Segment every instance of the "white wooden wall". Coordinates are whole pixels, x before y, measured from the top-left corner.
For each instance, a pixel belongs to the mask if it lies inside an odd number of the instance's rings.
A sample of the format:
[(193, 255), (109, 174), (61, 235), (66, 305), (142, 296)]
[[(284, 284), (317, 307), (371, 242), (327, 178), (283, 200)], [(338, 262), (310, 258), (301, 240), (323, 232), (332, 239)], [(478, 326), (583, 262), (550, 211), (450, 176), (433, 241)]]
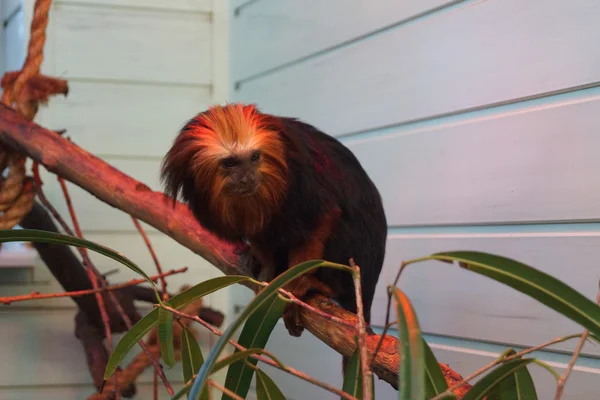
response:
[[(228, 68), (227, 53), (228, 39), (226, 2), (206, 0), (181, 0), (165, 2), (157, 0), (55, 0), (51, 10), (42, 73), (68, 79), (70, 88), (68, 98), (53, 98), (49, 106), (38, 114), (37, 122), (51, 129), (67, 129), (67, 135), (79, 145), (153, 188), (158, 189), (158, 172), (161, 159), (183, 123), (210, 103), (225, 101), (227, 93)], [(16, 303), (8, 307), (0, 307), (0, 366), (0, 399), (26, 399), (40, 398), (72, 400), (86, 398), (93, 391), (82, 348), (73, 333), (74, 303), (66, 298), (54, 301)], [(151, 274), (155, 274), (155, 267), (144, 243), (127, 215), (102, 203), (88, 193), (69, 184), (74, 204), (86, 237), (122, 252)], [(168, 237), (146, 226), (149, 235), (164, 269), (189, 267), (188, 273), (168, 278), (170, 290), (177, 291), (183, 283), (192, 284), (221, 274), (218, 270)], [(62, 290), (39, 260), (34, 267), (32, 280), (16, 285), (0, 284), (0, 296), (28, 293), (35, 290), (46, 293)], [(68, 220), (68, 213), (58, 185), (50, 174), (44, 174), (46, 194)], [(229, 296), (225, 290), (208, 297), (206, 304), (229, 315)], [(139, 399), (151, 398), (152, 376), (151, 370), (139, 380)], [(92, 257), (102, 272), (119, 267), (116, 263), (93, 253)], [(34, 0), (25, 0), (23, 6), (27, 41)], [(122, 267), (120, 273), (109, 276), (112, 282), (125, 281), (136, 276)], [(179, 388), (182, 383), (182, 370), (178, 367), (168, 372), (171, 382)], [(213, 342), (204, 334), (202, 343), (206, 353)]]
[[(446, 250), (467, 249), (497, 253), (522, 260), (557, 277), (593, 299), (598, 291), (600, 231), (600, 182), (598, 178), (600, 141), (600, 52), (595, 50), (600, 39), (600, 3), (596, 0), (486, 0), (454, 1), (444, 0), (364, 1), (354, 0), (232, 0), (231, 19), (232, 100), (256, 103), (263, 111), (300, 118), (336, 136), (354, 151), (382, 192), (390, 226), (386, 261), (373, 307), (374, 325), (384, 322), (385, 290), (402, 260)], [(494, 343), (528, 347), (582, 329), (524, 295), (472, 273), (440, 263), (429, 263), (408, 268), (400, 283), (416, 307), (422, 327), (438, 358), (467, 376), (505, 348)], [(332, 383), (341, 384), (340, 358), (305, 333), (300, 340), (288, 337), (282, 328), (268, 346), (285, 361)], [(588, 345), (565, 394), (568, 399), (600, 398), (600, 347)], [(281, 375), (287, 395), (296, 400), (329, 397), (303, 383)], [(544, 371), (532, 367), (541, 399), (553, 398), (554, 384)], [(548, 351), (539, 355), (563, 371), (569, 357)], [(381, 399), (396, 397), (386, 384), (377, 384)], [(243, 305), (249, 294), (240, 289), (233, 302)], [(555, 346), (555, 350), (573, 349), (574, 343)]]

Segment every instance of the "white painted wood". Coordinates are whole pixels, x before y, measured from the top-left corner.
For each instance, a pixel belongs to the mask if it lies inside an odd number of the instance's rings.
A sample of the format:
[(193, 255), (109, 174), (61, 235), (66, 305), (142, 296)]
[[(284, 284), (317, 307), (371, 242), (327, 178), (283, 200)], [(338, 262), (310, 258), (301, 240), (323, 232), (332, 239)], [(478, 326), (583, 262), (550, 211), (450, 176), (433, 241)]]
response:
[(74, 81), (69, 82), (69, 93), (67, 97), (57, 97), (52, 99), (51, 104), (44, 112), (44, 125), (50, 127), (59, 127), (67, 130), (67, 134), (78, 145), (94, 154), (128, 156), (164, 156), (176, 135), (185, 122), (206, 108), (211, 102), (210, 87), (151, 85), (105, 82)]
[[(169, 292), (175, 293), (184, 285), (192, 285), (223, 274), (218, 269), (204, 259), (162, 233), (147, 233), (164, 271), (188, 267), (187, 272), (171, 276), (166, 278)], [(136, 232), (126, 233), (98, 233), (86, 234), (84, 238), (108, 247), (119, 252), (134, 262), (149, 275), (157, 275), (155, 264), (147, 248), (140, 235)], [(0, 284), (0, 297), (20, 295), (38, 291), (42, 293), (52, 293), (64, 291), (47, 270), (45, 265), (35, 252), (33, 256), (34, 260), (30, 265), (34, 266), (35, 283), (27, 286), (4, 285)], [(100, 254), (90, 251), (90, 257), (98, 269), (103, 273), (114, 270), (119, 272), (110, 274), (108, 278), (110, 284), (125, 282), (132, 279), (140, 279), (139, 275), (111, 259)], [(69, 299), (47, 299), (15, 303), (9, 306), (13, 309), (19, 307), (70, 307), (75, 304)], [(227, 309), (229, 292), (224, 291), (222, 296), (220, 292), (208, 296), (206, 301), (225, 313), (230, 313)], [(2, 252), (0, 254), (0, 262), (5, 263), (4, 259), (11, 254)]]
[(60, 0), (56, 3), (67, 4), (71, 3), (78, 4), (88, 4), (94, 6), (100, 5), (105, 6), (130, 7), (137, 7), (162, 10), (169, 11), (167, 10), (206, 12), (211, 12), (211, 0), (171, 0), (167, 1), (161, 0)]
[[(438, 362), (448, 364), (454, 369), (459, 371), (464, 377), (476, 371), (499, 356), (499, 353), (475, 351), (469, 348), (447, 348), (431, 343), (432, 350), (437, 358)], [(577, 370), (573, 371), (565, 387), (565, 390), (561, 399), (570, 400), (584, 400), (596, 398), (600, 397), (600, 372), (596, 368), (596, 372), (583, 372)], [(556, 385), (556, 381), (554, 377), (544, 369), (536, 365), (527, 366), (535, 385), (538, 399), (553, 399), (555, 395)], [(564, 374), (565, 368), (555, 367), (559, 374)], [(480, 377), (472, 381), (475, 382), (482, 378)]]
[[(453, 7), (451, 11), (437, 13), (347, 47), (244, 83), (235, 96), (234, 100), (257, 103), (264, 111), (301, 118), (335, 135), (426, 118), (559, 90), (600, 81), (600, 53), (589, 51), (600, 39), (597, 21), (600, 17), (600, 3), (595, 0), (535, 0), (529, 1), (507, 0), (503, 1), (469, 1)], [(279, 32), (273, 30), (272, 37), (278, 36)]]
[(262, 0), (243, 8), (237, 17), (232, 18), (232, 66), (233, 80), (237, 81), (310, 55), (391, 25), (397, 24), (424, 13), (455, 1), (445, 0), (415, 0), (372, 3), (359, 0), (314, 0), (268, 1)]
[[(56, 30), (54, 59), (55, 71), (59, 76), (108, 80), (154, 81), (190, 84), (206, 84), (211, 82), (210, 59), (210, 46), (211, 40), (210, 21), (207, 17), (193, 13), (172, 13), (142, 9), (137, 10), (117, 8), (95, 7), (58, 4), (53, 8), (53, 22)], [(166, 100), (157, 98), (158, 103)]]
[[(82, 229), (86, 233), (101, 231), (110, 231), (115, 232), (136, 230), (129, 215), (101, 201), (86, 191), (67, 181), (67, 186)], [(103, 159), (114, 167), (147, 185), (154, 190), (159, 190), (159, 180), (160, 158), (139, 159), (105, 158)], [(56, 176), (43, 170), (42, 178), (44, 182), (44, 190), (49, 200), (63, 217), (70, 221), (70, 217), (61, 188), (56, 180)], [(156, 230), (145, 223), (143, 225), (149, 230)]]
[(600, 168), (600, 161), (595, 152), (600, 146), (600, 136), (596, 133), (600, 122), (600, 91), (592, 90), (585, 96), (558, 98), (552, 102), (536, 104), (488, 113), (476, 113), (460, 120), (448, 119), (434, 123), (391, 129), (388, 135), (361, 137), (344, 141), (357, 156), (378, 187), (383, 197), (389, 224), (396, 225), (497, 223), (554, 220), (576, 220), (597, 219), (600, 200), (600, 183), (594, 172)]
[[(415, 308), (423, 331), (436, 334), (527, 346), (534, 346), (555, 338), (582, 331), (581, 327), (535, 300), (505, 285), (473, 272), (446, 263), (431, 261), (409, 266), (403, 273), (398, 285), (409, 297)], [(384, 326), (387, 300), (386, 286), (392, 284), (402, 261), (428, 255), (436, 252), (456, 250), (469, 250), (489, 252), (518, 260), (545, 272), (569, 285), (593, 301), (598, 291), (598, 276), (597, 249), (600, 244), (600, 234), (596, 232), (554, 233), (520, 233), (516, 226), (513, 232), (507, 233), (455, 234), (392, 234), (388, 240), (385, 264), (379, 280), (372, 310), (372, 324)], [(583, 353), (600, 355), (600, 346), (586, 346)], [(557, 345), (557, 349), (574, 350), (575, 342)]]
[[(87, 385), (93, 383), (87, 368), (84, 351), (79, 341), (74, 335), (74, 324), (75, 310), (20, 310), (16, 312), (5, 311), (0, 313), (1, 324), (0, 337), (4, 343), (11, 343), (11, 346), (4, 346), (0, 356), (0, 360), (6, 367), (0, 375), (0, 396), (5, 385), (12, 389), (29, 388), (42, 385), (61, 386)], [(199, 339), (202, 352), (206, 356), (216, 341), (213, 335), (198, 325), (194, 325), (194, 329), (200, 334)], [(170, 382), (179, 389), (183, 384), (181, 364), (179, 363), (171, 369), (165, 368), (165, 373)], [(153, 377), (152, 369), (147, 369), (136, 381), (141, 384), (152, 383)], [(126, 357), (122, 365), (127, 365), (141, 350), (137, 345)], [(217, 381), (223, 381), (226, 369), (214, 375)], [(114, 335), (115, 344), (122, 338), (123, 334)], [(229, 354), (229, 348), (223, 355)]]
[[(28, 386), (21, 388), (4, 388), (0, 387), (0, 397), (4, 400), (36, 400), (41, 398), (45, 400), (79, 400), (86, 399), (96, 391), (92, 384), (87, 385), (62, 386), (58, 387), (38, 387)], [(137, 389), (136, 396), (132, 398), (133, 400), (148, 399), (153, 399), (153, 383), (143, 383), (137, 385)], [(171, 399), (166, 390), (159, 383), (159, 400), (167, 400)], [(177, 384), (177, 389), (181, 387), (181, 384)]]
[[(289, 336), (283, 324), (279, 322), (272, 334), (266, 348), (278, 357), (282, 362), (332, 385), (342, 387), (341, 360), (340, 355), (317, 339), (306, 330), (300, 338), (294, 338)], [(478, 351), (470, 347), (451, 347), (438, 345), (435, 341), (429, 341), (430, 345), (439, 362), (446, 363), (465, 377), (496, 358), (495, 353)], [(334, 395), (322, 389), (313, 386), (297, 378), (268, 366), (261, 366), (263, 370), (273, 378), (287, 398), (297, 400), (320, 399), (336, 399)], [(597, 373), (575, 370), (572, 376), (573, 380), (567, 386), (564, 398), (571, 400), (585, 400), (598, 397), (600, 390), (598, 379), (599, 369)], [(534, 365), (530, 370), (537, 390), (539, 399), (552, 399), (556, 384), (553, 377), (545, 370)], [(390, 400), (398, 398), (398, 393), (387, 383), (375, 377), (375, 398), (379, 400)], [(557, 366), (558, 373), (563, 373), (565, 369)], [(544, 352), (539, 357), (543, 360), (547, 359)]]

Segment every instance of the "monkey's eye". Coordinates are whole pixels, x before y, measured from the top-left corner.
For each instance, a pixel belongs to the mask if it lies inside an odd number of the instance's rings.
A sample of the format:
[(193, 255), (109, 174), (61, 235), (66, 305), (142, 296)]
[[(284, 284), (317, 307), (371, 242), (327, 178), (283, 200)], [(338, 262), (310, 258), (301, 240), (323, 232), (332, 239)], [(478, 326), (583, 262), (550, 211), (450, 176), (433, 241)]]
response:
[(260, 152), (258, 151), (256, 151), (252, 153), (251, 158), (251, 160), (254, 164), (255, 163), (260, 159)]
[(221, 163), (224, 168), (232, 168), (237, 165), (237, 161), (236, 159), (232, 157), (228, 157), (228, 158), (223, 159)]

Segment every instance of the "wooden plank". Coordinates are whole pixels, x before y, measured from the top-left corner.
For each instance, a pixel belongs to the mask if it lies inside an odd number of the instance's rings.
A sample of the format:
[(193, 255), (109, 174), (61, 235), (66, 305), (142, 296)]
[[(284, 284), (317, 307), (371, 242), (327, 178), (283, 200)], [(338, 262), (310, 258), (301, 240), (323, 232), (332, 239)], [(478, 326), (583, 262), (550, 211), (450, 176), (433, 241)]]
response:
[(130, 7), (153, 8), (164, 10), (206, 12), (211, 12), (211, 0), (171, 0), (167, 2), (160, 0), (60, 0), (56, 3), (65, 4), (73, 3), (76, 4), (83, 4), (95, 6), (100, 5), (105, 6)]
[[(507, 0), (503, 1), (464, 2), (445, 12), (441, 12), (326, 54), (243, 83), (234, 96), (234, 100), (257, 103), (263, 111), (298, 117), (336, 135), (407, 122), (537, 95), (600, 82), (600, 69), (589, 67), (600, 64), (600, 53), (589, 51), (600, 39), (597, 22), (600, 17), (600, 2), (593, 0), (535, 0), (529, 1)], [(272, 31), (270, 37), (277, 37), (280, 32)]]
[[(16, 312), (1, 312), (2, 328), (0, 332), (2, 343), (9, 343), (0, 354), (0, 360), (5, 367), (0, 375), (0, 397), (4, 386), (8, 386), (12, 389), (27, 388), (44, 385), (61, 386), (87, 385), (92, 383), (91, 377), (88, 371), (84, 352), (80, 343), (74, 334), (74, 322), (75, 310), (20, 310)], [(165, 373), (170, 382), (179, 388), (183, 385), (181, 363), (170, 369), (165, 368)], [(200, 334), (200, 343), (203, 354), (207, 355), (215, 341), (207, 329), (195, 328)], [(152, 369), (147, 369), (138, 379), (138, 383), (151, 383), (153, 379)], [(142, 350), (136, 346), (126, 357), (122, 365), (126, 365)], [(115, 344), (122, 338), (123, 334), (114, 335)], [(225, 377), (222, 371), (216, 377), (219, 381)]]
[(69, 94), (66, 98), (56, 97), (44, 112), (44, 126), (65, 129), (74, 142), (93, 154), (129, 156), (155, 156), (162, 157), (168, 150), (178, 131), (188, 119), (207, 108), (211, 101), (210, 87), (192, 87), (99, 82), (71, 81), (69, 85)]
[[(535, 300), (509, 287), (473, 272), (440, 262), (429, 261), (418, 265), (410, 266), (403, 272), (399, 285), (413, 303), (423, 330), (428, 333), (526, 346), (534, 346), (555, 338), (582, 331), (581, 327)], [(388, 241), (386, 259), (378, 284), (372, 311), (372, 324), (384, 325), (387, 301), (386, 286), (392, 284), (401, 261), (428, 255), (435, 252), (457, 250), (473, 250), (498, 254), (524, 262), (561, 280), (594, 301), (598, 290), (598, 278), (597, 249), (600, 244), (600, 233), (596, 231), (563, 233), (521, 233), (516, 226), (513, 231), (504, 233), (454, 234), (391, 234)], [(600, 347), (586, 346), (583, 353), (600, 355)], [(555, 346), (555, 349), (574, 350), (575, 341)]]
[[(164, 271), (185, 267), (189, 269), (184, 273), (171, 276), (166, 279), (169, 291), (175, 293), (184, 285), (195, 284), (223, 274), (218, 269), (204, 259), (162, 233), (149, 233), (148, 236)], [(156, 275), (155, 265), (143, 240), (137, 232), (125, 233), (113, 233), (94, 233), (85, 235), (85, 238), (120, 252), (134, 262), (149, 275)], [(35, 259), (32, 265), (34, 269), (34, 282), (28, 286), (18, 285), (0, 285), (0, 296), (13, 296), (38, 291), (42, 293), (54, 293), (64, 291), (47, 270), (46, 266), (35, 252)], [(98, 269), (103, 273), (114, 270), (119, 271), (108, 276), (110, 284), (125, 282), (131, 279), (140, 279), (139, 275), (113, 260), (94, 252), (90, 252), (90, 257)], [(71, 307), (75, 304), (68, 298), (48, 299), (14, 303), (10, 308), (25, 307), (39, 307), (43, 308), (54, 307)], [(209, 295), (206, 299), (208, 305), (212, 305), (223, 312), (227, 312), (230, 292), (224, 291)], [(4, 257), (0, 256), (2, 262)]]
[(400, 23), (421, 14), (456, 1), (442, 0), (412, 0), (397, 2), (386, 2), (377, 6), (360, 0), (295, 0), (291, 1), (259, 1), (242, 8), (238, 16), (232, 19), (233, 57), (232, 70), (233, 80), (237, 81), (296, 60), (392, 25)]
[[(157, 11), (81, 6), (58, 4), (53, 10), (53, 22), (55, 33), (54, 69), (60, 76), (67, 77), (114, 80), (153, 81), (189, 84), (207, 84), (211, 82), (210, 59), (211, 32), (209, 19), (193, 13), (172, 13)], [(155, 99), (159, 102), (167, 99)]]
[(344, 141), (357, 156), (378, 187), (383, 197), (390, 225), (429, 225), (499, 223), (553, 220), (597, 220), (600, 200), (600, 183), (592, 172), (600, 169), (600, 161), (594, 150), (600, 148), (600, 137), (597, 133), (599, 122), (600, 91), (593, 89), (585, 95), (567, 97), (550, 103), (531, 104), (528, 108), (515, 107), (504, 112), (477, 113), (462, 120), (447, 119), (433, 123), (389, 130), (389, 134), (361, 137)]
[[(113, 232), (132, 231), (136, 230), (129, 215), (99, 200), (88, 192), (67, 181), (67, 186), (82, 229), (85, 234), (100, 231), (109, 231)], [(159, 190), (159, 173), (161, 158), (143, 159), (102, 158), (111, 165), (147, 185), (154, 190)], [(42, 178), (44, 182), (44, 190), (49, 200), (66, 220), (70, 222), (70, 215), (61, 189), (54, 175), (43, 170)], [(145, 224), (143, 225), (149, 230), (156, 230)]]
[[(473, 350), (469, 348), (456, 348), (441, 346), (431, 343), (432, 350), (439, 362), (448, 364), (454, 369), (458, 371), (464, 376), (469, 375), (493, 360), (501, 354), (497, 353)], [(570, 376), (561, 399), (568, 400), (583, 400), (597, 398), (600, 393), (600, 387), (598, 383), (600, 378), (600, 370), (595, 369), (595, 372), (586, 372), (578, 370), (574, 370)], [(553, 376), (544, 369), (534, 365), (528, 368), (534, 382), (537, 394), (539, 399), (554, 399), (556, 388), (556, 382)], [(559, 374), (564, 374), (566, 368), (553, 365)], [(478, 381), (482, 377), (478, 377), (473, 382)], [(542, 360), (546, 361), (542, 355)]]

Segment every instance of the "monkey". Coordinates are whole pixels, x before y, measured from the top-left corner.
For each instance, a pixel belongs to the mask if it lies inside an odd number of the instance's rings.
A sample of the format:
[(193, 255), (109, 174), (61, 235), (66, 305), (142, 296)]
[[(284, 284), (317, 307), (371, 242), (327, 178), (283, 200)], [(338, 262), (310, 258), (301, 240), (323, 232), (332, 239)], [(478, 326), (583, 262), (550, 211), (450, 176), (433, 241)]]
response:
[[(229, 103), (223, 106), (215, 105), (191, 118), (180, 130), (162, 161), (160, 177), (166, 196), (174, 201), (180, 196), (203, 227), (221, 239), (246, 248), (247, 262), (252, 268), (252, 275), (267, 282), (288, 269), (304, 261), (320, 259), (347, 266), (351, 257), (360, 268), (363, 306), (365, 321), (370, 325), (371, 307), (377, 282), (384, 262), (387, 236), (387, 222), (381, 194), (355, 155), (336, 138), (297, 118), (278, 116), (261, 112), (254, 104)], [(354, 282), (348, 271), (322, 267), (298, 277), (285, 288), (304, 302), (312, 293), (321, 293), (350, 312), (357, 312)], [(283, 320), (290, 336), (300, 337), (304, 329), (297, 304), (290, 302), (283, 311)], [(348, 360), (344, 358), (344, 371)]]

